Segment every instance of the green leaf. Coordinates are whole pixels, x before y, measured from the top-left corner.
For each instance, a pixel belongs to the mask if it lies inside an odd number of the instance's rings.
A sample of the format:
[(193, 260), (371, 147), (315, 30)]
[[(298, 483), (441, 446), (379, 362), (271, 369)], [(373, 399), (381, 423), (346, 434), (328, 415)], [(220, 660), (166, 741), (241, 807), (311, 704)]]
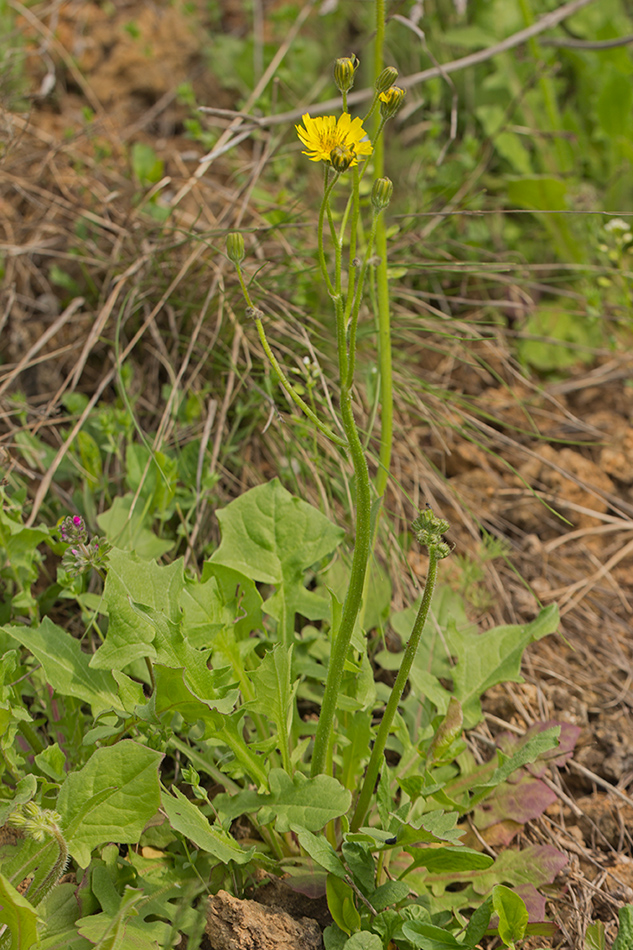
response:
[(465, 729), (470, 729), (482, 719), (480, 697), (488, 688), (502, 682), (522, 682), (520, 671), (522, 655), (528, 644), (556, 631), (559, 621), (557, 605), (551, 605), (540, 612), (537, 618), (529, 624), (500, 626), (479, 634), (467, 636), (454, 626), (449, 633), (450, 647), (457, 657), (457, 662), (452, 671), (455, 697), (462, 703)]
[(514, 772), (526, 765), (532, 763), (549, 750), (558, 746), (561, 726), (554, 726), (530, 737), (513, 755), (508, 756), (499, 749), (497, 753), (499, 765), (494, 771), (488, 781), (479, 785), (472, 786), (473, 796), (471, 800), (471, 807), (481, 799), (487, 790), (495, 787), (506, 781)]
[(54, 887), (38, 906), (38, 913), (44, 924), (40, 932), (40, 942), (38, 950), (90, 950), (94, 945), (89, 942), (76, 931), (75, 922), (81, 917), (81, 909), (76, 893), (76, 884), (70, 883), (63, 883)]
[(605, 924), (601, 921), (597, 921), (588, 925), (585, 934), (584, 950), (606, 950), (605, 931)]
[(298, 772), (291, 778), (283, 769), (272, 769), (269, 775), (271, 796), (265, 796), (271, 802), (260, 810), (259, 819), (265, 825), (274, 819), (276, 830), (283, 834), (295, 826), (311, 831), (317, 831), (324, 827), (327, 822), (341, 816), (349, 810), (351, 803), (351, 793), (331, 776), (319, 775), (310, 779)]
[[(155, 692), (147, 706), (153, 709), (156, 715), (179, 713), (187, 723), (193, 724), (198, 720), (209, 721), (213, 729), (216, 721), (214, 717), (210, 718), (206, 714), (211, 710), (227, 715), (233, 711), (239, 694), (239, 690), (230, 688), (230, 671), (205, 669), (208, 688), (194, 692), (190, 680), (190, 668), (174, 669), (155, 664), (154, 668), (155, 682)], [(229, 671), (228, 683), (226, 675)]]
[(397, 904), (406, 899), (410, 891), (408, 884), (400, 880), (388, 880), (377, 888), (370, 896), (370, 902), (375, 910), (379, 912), (394, 904)]
[(499, 916), (498, 932), (501, 939), (505, 944), (512, 945), (518, 940), (522, 939), (525, 933), (528, 922), (529, 916), (525, 903), (519, 895), (504, 885), (498, 884), (492, 890), (492, 902), (494, 910)]
[(352, 875), (355, 883), (366, 896), (375, 891), (376, 866), (370, 845), (364, 842), (350, 841), (345, 841), (342, 846), (342, 856)]
[(162, 177), (164, 173), (164, 163), (157, 155), (153, 148), (148, 144), (140, 142), (136, 142), (132, 145), (131, 152), (132, 169), (135, 177), (142, 186), (146, 186), (157, 183)]
[(278, 735), (285, 737), (290, 730), (294, 711), (294, 694), (299, 684), (298, 680), (292, 688), (291, 684), (291, 665), (292, 647), (286, 648), (279, 643), (266, 653), (258, 668), (248, 674), (255, 691), (255, 699), (249, 701), (248, 708), (262, 714), (275, 723)]
[(494, 863), (494, 859), (490, 856), (466, 847), (443, 847), (439, 848), (414, 848), (407, 850), (414, 860), (407, 869), (407, 873), (419, 867), (425, 867), (431, 874), (469, 871), (486, 869)]
[(346, 933), (339, 928), (336, 924), (329, 925), (331, 926), (326, 927), (323, 933), (323, 942), (325, 950), (343, 950), (348, 937)]
[(97, 749), (84, 767), (68, 775), (60, 791), (56, 807), (60, 813), (71, 853), (83, 868), (88, 866), (92, 849), (107, 842), (126, 843), (137, 843), (147, 822), (156, 814), (160, 805), (158, 770), (162, 755), (132, 740), (123, 740), (113, 746)]
[(611, 950), (632, 950), (633, 946), (633, 905), (629, 905), (620, 908), (618, 913), (619, 919), (619, 925), (618, 934), (612, 946)]
[(2, 629), (29, 650), (42, 665), (48, 682), (60, 694), (74, 697), (91, 705), (94, 716), (105, 710), (122, 710), (116, 684), (110, 672), (91, 670), (91, 656), (82, 651), (80, 643), (69, 633), (46, 617), (38, 627), (13, 626)]
[(383, 942), (378, 935), (367, 931), (361, 931), (353, 934), (344, 944), (344, 950), (382, 950), (383, 946)]
[(65, 763), (66, 765), (66, 756), (57, 743), (53, 743), (42, 752), (35, 756), (35, 761), (38, 766), (45, 774), (56, 782), (62, 782), (66, 776)]
[(37, 780), (35, 774), (28, 774), (19, 780), (16, 787), (14, 796), (7, 802), (5, 801), (0, 809), (0, 825), (4, 825), (7, 821), (9, 816), (16, 806), (28, 803), (34, 797), (37, 790)]
[(87, 432), (83, 428), (76, 434), (76, 443), (78, 447), (81, 461), (90, 488), (94, 489), (98, 486), (103, 474), (102, 468), (101, 453), (98, 445), (94, 438)]
[(425, 950), (456, 950), (456, 948), (462, 948), (462, 944), (448, 931), (434, 925), (417, 921), (406, 921), (402, 926), (402, 931), (407, 940), (415, 947)]
[[(566, 182), (557, 178), (536, 175), (532, 176), (522, 175), (523, 176), (508, 180), (508, 198), (510, 203), (535, 211), (567, 211), (566, 195), (568, 190)], [(555, 242), (559, 254), (575, 261), (581, 261), (584, 253), (570, 229), (564, 215), (548, 213), (540, 216), (540, 220)]]
[(402, 826), (397, 833), (397, 842), (399, 846), (416, 843), (441, 843), (445, 841), (459, 845), (460, 838), (464, 835), (464, 829), (457, 827), (457, 822), (460, 816), (458, 812), (444, 812), (442, 808), (423, 815), (418, 819)]
[(327, 606), (323, 599), (304, 587), (304, 572), (333, 551), (343, 538), (345, 532), (333, 524), (315, 508), (287, 492), (277, 478), (245, 493), (217, 513), (222, 533), (222, 542), (212, 557), (211, 562), (229, 567), (259, 582), (275, 585), (278, 591), (265, 605), (268, 612), (279, 621), (281, 638), (288, 647), (294, 638), (294, 614), (300, 612), (309, 619), (324, 619)]
[(184, 796), (175, 786), (170, 794), (163, 790), (161, 797), (162, 804), (172, 828), (193, 842), (201, 850), (212, 855), (225, 864), (232, 861), (237, 864), (244, 864), (251, 860), (255, 849), (243, 850), (234, 839), (222, 829), (212, 825), (197, 807)]
[(142, 560), (138, 555), (114, 548), (110, 553), (108, 573), (103, 594), (109, 620), (106, 641), (93, 656), (90, 665), (92, 669), (123, 669), (136, 659), (148, 658), (155, 660), (158, 654), (154, 645), (157, 629), (150, 616), (142, 616), (133, 604), (141, 604), (175, 624), (180, 622), (180, 599), (184, 584), (183, 563), (181, 559), (167, 566), (158, 566), (155, 561)]
[(342, 862), (332, 846), (324, 836), (318, 836), (306, 830), (299, 830), (294, 828), (291, 830), (296, 831), (298, 840), (301, 847), (322, 867), (332, 874), (343, 879), (346, 875), (346, 871)]
[(354, 893), (351, 887), (339, 878), (333, 875), (328, 875), (326, 886), (326, 892), (328, 907), (334, 921), (340, 929), (349, 935), (360, 929), (361, 919), (354, 902)]
[(92, 944), (96, 944), (98, 950), (157, 950), (164, 942), (170, 931), (170, 926), (160, 921), (148, 921), (139, 916), (143, 906), (147, 904), (147, 899), (142, 890), (126, 886), (116, 908), (109, 911), (82, 918), (77, 925), (79, 933), (89, 939)]
[(144, 513), (132, 509), (134, 497), (131, 493), (114, 498), (112, 507), (97, 517), (97, 522), (100, 528), (117, 548), (135, 552), (139, 557), (148, 559), (160, 557), (173, 547), (174, 541), (159, 538), (144, 525)]
[(465, 947), (472, 948), (479, 944), (487, 930), (492, 912), (492, 897), (488, 897), (485, 902), (474, 911), (471, 917), (465, 932), (463, 944)]
[(617, 137), (626, 136), (630, 129), (631, 113), (633, 105), (633, 89), (630, 76), (626, 76), (614, 71), (604, 84), (596, 103), (598, 119), (603, 132), (609, 137)]
[(532, 310), (523, 328), (524, 337), (518, 341), (518, 351), (520, 359), (525, 363), (541, 372), (560, 371), (583, 362), (588, 363), (595, 359), (595, 349), (604, 343), (603, 328), (599, 321), (593, 321), (587, 317), (580, 317), (568, 301), (563, 300), (550, 304), (541, 304)]
[(17, 891), (4, 876), (0, 873), (0, 924), (6, 925), (11, 935), (11, 950), (31, 950), (37, 943), (37, 914), (30, 902)]

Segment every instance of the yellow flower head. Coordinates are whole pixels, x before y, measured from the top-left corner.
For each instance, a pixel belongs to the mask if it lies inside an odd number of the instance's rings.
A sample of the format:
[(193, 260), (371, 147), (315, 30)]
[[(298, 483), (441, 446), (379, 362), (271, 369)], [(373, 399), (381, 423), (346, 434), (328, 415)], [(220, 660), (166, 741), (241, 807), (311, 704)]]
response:
[(349, 167), (357, 165), (357, 158), (371, 155), (373, 150), (371, 143), (365, 140), (366, 134), (360, 118), (356, 117), (352, 119), (348, 113), (343, 113), (337, 121), (335, 116), (326, 116), (312, 119), (308, 113), (302, 116), (303, 126), (295, 126), (298, 136), (307, 149), (302, 153), (307, 155), (311, 161), (323, 161), (331, 163), (331, 152), (337, 147), (341, 146), (347, 149), (353, 149), (355, 156)]

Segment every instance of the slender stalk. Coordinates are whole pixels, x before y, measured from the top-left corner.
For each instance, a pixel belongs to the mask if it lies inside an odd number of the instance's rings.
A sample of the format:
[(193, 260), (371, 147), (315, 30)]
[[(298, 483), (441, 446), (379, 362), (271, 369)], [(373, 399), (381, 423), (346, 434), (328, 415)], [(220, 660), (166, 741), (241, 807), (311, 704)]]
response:
[(323, 243), (323, 229), (325, 212), (328, 207), (329, 196), (336, 180), (336, 178), (329, 184), (329, 166), (325, 163), (323, 172), (324, 176), (324, 193), (319, 213), (318, 228), (318, 254), (320, 269), (329, 291), (330, 295), (334, 295), (335, 291), (330, 278), (326, 262)]
[(341, 438), (328, 426), (321, 421), (307, 404), (298, 394), (285, 375), (273, 352), (267, 339), (261, 318), (256, 315), (255, 319), (257, 331), (265, 353), (269, 361), (279, 376), (280, 384), (296, 404), (321, 432), (342, 448), (347, 448), (347, 442)]
[(331, 428), (321, 421), (311, 408), (298, 394), (285, 375), (272, 350), (268, 341), (259, 311), (254, 306), (244, 280), (239, 264), (235, 264), (243, 295), (255, 318), (256, 327), (266, 356), (278, 375), (280, 384), (295, 403), (322, 433), (340, 447), (347, 448), (347, 442), (335, 433)]
[[(376, 253), (379, 259), (376, 269), (378, 332), (381, 404), (381, 428), (379, 458), (380, 463), (375, 482), (376, 493), (381, 499), (384, 494), (389, 476), (391, 460), (393, 433), (393, 393), (389, 293), (387, 275), (387, 253), (386, 226), (382, 215), (377, 224), (375, 243)], [(378, 78), (384, 66), (385, 16), (385, 0), (375, 0), (375, 17), (376, 35), (374, 49), (374, 81)], [(376, 121), (376, 132), (373, 157), (375, 178), (384, 177), (384, 137), (379, 134), (383, 124), (379, 112)]]
[(384, 757), (384, 752), (388, 736), (419, 645), (422, 632), (427, 618), (436, 584), (438, 559), (435, 549), (430, 546), (428, 572), (423, 596), (405, 652), (404, 657), (377, 733), (376, 738), (359, 797), (351, 822), (351, 832), (357, 831), (365, 819), (374, 791), (375, 786)]
[(347, 385), (351, 389), (353, 382), (355, 370), (356, 348), (356, 333), (362, 293), (369, 261), (372, 255), (375, 238), (378, 219), (382, 216), (374, 211), (370, 233), (368, 240), (366, 252), (356, 290), (350, 315), (349, 332), (349, 357), (347, 379)]

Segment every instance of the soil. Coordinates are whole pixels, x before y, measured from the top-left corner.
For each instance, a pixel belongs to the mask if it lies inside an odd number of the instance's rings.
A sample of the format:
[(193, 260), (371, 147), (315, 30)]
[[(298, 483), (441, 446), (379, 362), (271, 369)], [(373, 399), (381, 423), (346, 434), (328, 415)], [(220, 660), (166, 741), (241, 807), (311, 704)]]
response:
[[(534, 841), (553, 841), (570, 859), (547, 909), (560, 928), (557, 945), (571, 949), (583, 946), (584, 929), (591, 920), (604, 920), (608, 939), (615, 935), (618, 908), (633, 901), (633, 797), (632, 642), (633, 570), (633, 359), (626, 353), (600, 353), (591, 368), (580, 366), (563, 381), (530, 383), (519, 378), (500, 341), (494, 373), (414, 352), (410, 355), (430, 386), (436, 381), (487, 409), (489, 422), (471, 416), (470, 438), (464, 434), (464, 414), (455, 426), (434, 424), (403, 401), (398, 408), (395, 472), (411, 498), (423, 483), (433, 504), (451, 523), (451, 539), (463, 553), (476, 552), (480, 538), (470, 513), (475, 512), (486, 529), (509, 543), (513, 565), (486, 567), (487, 603), (472, 609), (482, 624), (531, 620), (540, 604), (559, 603), (562, 617), (561, 633), (533, 645), (524, 664), (526, 683), (494, 688), (486, 697), (486, 731), (491, 738), (508, 725), (522, 731), (539, 720), (563, 720), (582, 729), (572, 761), (553, 777), (559, 800), (525, 834)], [(140, 300), (149, 282), (162, 281), (164, 259), (152, 257), (156, 235), (139, 209), (139, 187), (130, 174), (129, 148), (135, 141), (151, 145), (171, 180), (160, 200), (188, 188), (174, 215), (177, 225), (193, 233), (233, 222), (243, 192), (231, 183), (231, 162), (219, 158), (206, 176), (194, 181), (204, 149), (183, 133), (188, 111), (177, 99), (177, 86), (190, 82), (197, 101), (231, 109), (235, 100), (207, 68), (196, 22), (204, 22), (204, 3), (187, 5), (121, 0), (110, 3), (56, 2), (41, 19), (26, 9), (18, 25), (27, 45), (28, 111), (13, 112), (9, 89), (0, 116), (6, 141), (0, 172), (0, 222), (7, 272), (0, 309), (0, 345), (4, 362), (0, 385), (1, 408), (6, 415), (12, 387), (26, 392), (30, 424), (55, 439), (55, 415), (61, 392), (78, 387), (87, 394), (112, 392), (99, 335), (112, 333), (113, 321), (131, 288)], [(212, 950), (319, 946), (324, 907), (273, 884), (274, 897), (241, 902), (222, 892), (211, 899), (206, 940)], [(172, 284), (167, 281), (157, 320), (140, 307), (148, 339), (139, 365), (170, 359), (181, 325), (169, 301), (174, 286), (196, 280), (202, 265), (213, 274), (214, 253), (198, 243)], [(61, 285), (51, 280), (51, 263), (76, 280), (88, 270), (97, 288), (77, 305), (68, 305)], [(244, 451), (245, 480), (262, 478), (261, 469), (275, 464), (255, 438), (254, 446)], [(243, 31), (241, 5), (228, 0), (221, 9), (226, 31)], [(148, 404), (160, 402), (158, 372), (142, 377)], [(237, 383), (229, 377), (218, 422), (220, 437)], [(248, 366), (248, 348), (236, 329), (234, 355)], [(17, 427), (6, 420), (1, 436), (10, 454)], [(397, 516), (406, 501), (394, 491), (388, 502)], [(424, 560), (412, 553), (412, 571), (425, 574)], [(213, 346), (213, 331), (204, 329), (199, 340)], [(35, 485), (45, 476), (33, 461)], [(240, 157), (245, 166), (253, 161), (251, 152)]]

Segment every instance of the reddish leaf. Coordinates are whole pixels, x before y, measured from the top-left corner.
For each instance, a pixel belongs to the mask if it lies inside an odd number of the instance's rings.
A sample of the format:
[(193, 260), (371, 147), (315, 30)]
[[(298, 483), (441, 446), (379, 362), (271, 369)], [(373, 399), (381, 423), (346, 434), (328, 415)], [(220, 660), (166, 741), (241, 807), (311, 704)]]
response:
[(495, 789), (493, 793), (474, 809), (474, 820), (477, 828), (484, 829), (507, 819), (517, 822), (524, 823), (541, 815), (549, 805), (556, 801), (556, 794), (547, 787), (544, 783), (522, 771), (517, 781), (513, 783), (507, 782)]

